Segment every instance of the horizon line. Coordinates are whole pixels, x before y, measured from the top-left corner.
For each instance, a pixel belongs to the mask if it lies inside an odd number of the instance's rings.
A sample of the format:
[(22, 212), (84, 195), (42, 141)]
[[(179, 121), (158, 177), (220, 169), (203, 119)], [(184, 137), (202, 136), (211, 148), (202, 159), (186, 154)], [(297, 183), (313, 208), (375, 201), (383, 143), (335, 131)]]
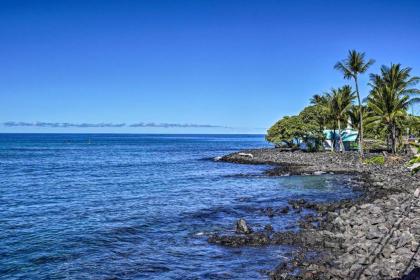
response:
[(201, 132), (195, 133), (188, 133), (170, 132), (166, 133), (150, 132), (100, 132), (0, 132), (0, 134), (123, 134), (144, 135), (265, 135), (265, 133), (199, 133)]

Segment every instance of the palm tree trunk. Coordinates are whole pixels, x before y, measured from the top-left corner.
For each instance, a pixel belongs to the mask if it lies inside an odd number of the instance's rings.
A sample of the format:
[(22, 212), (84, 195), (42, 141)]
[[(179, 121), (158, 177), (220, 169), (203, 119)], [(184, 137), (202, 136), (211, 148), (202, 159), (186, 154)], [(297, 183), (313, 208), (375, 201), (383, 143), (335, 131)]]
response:
[(357, 76), (354, 76), (356, 91), (358, 101), (359, 109), (359, 117), (360, 119), (358, 129), (359, 138), (358, 136), (359, 144), (359, 152), (361, 157), (363, 158), (364, 153), (363, 152), (363, 115), (361, 101), (359, 92), (358, 81)]
[(341, 123), (339, 119), (338, 122), (338, 128), (339, 138), (338, 136), (339, 142), (339, 150), (340, 152), (344, 151), (344, 147), (342, 142), (341, 133)]
[(395, 154), (396, 152), (396, 127), (394, 123), (392, 126), (392, 153)]

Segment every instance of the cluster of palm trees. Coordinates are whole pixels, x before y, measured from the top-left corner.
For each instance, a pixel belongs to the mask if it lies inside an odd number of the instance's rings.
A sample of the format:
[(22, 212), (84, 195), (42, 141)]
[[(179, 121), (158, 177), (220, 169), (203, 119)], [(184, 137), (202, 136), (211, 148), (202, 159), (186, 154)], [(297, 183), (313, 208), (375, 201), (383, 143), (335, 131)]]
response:
[(408, 116), (407, 111), (410, 105), (420, 101), (415, 95), (420, 93), (420, 91), (413, 87), (419, 82), (420, 77), (410, 77), (411, 68), (402, 68), (400, 64), (391, 64), (391, 67), (381, 66), (381, 75), (371, 74), (371, 80), (370, 85), (372, 89), (370, 94), (367, 99), (367, 105), (370, 110), (367, 119), (367, 124), (372, 125), (385, 130), (389, 137), (391, 144), (391, 149), (394, 154), (397, 150), (397, 138), (401, 133)]
[[(411, 76), (411, 68), (404, 68), (399, 64), (393, 64), (389, 67), (385, 66), (381, 67), (380, 74), (370, 74), (370, 92), (367, 98), (362, 100), (360, 95), (358, 77), (362, 74), (366, 73), (369, 68), (375, 61), (371, 59), (365, 60), (365, 53), (350, 50), (348, 54), (347, 58), (338, 62), (334, 68), (340, 71), (345, 79), (351, 79), (354, 81), (355, 91), (348, 85), (330, 91), (321, 95), (314, 95), (311, 101), (312, 104), (319, 107), (324, 116), (322, 125), (325, 127), (330, 126), (338, 130), (340, 136), (343, 125), (350, 124), (353, 128), (357, 128), (358, 132), (359, 152), (363, 157), (363, 143), (364, 129), (380, 131), (387, 135), (387, 141), (393, 153), (397, 152), (397, 140), (402, 134), (405, 128), (406, 122), (409, 117), (408, 110), (409, 106), (420, 101), (418, 97), (420, 90), (414, 87), (420, 81), (420, 77)], [(339, 139), (339, 150), (344, 149), (341, 139)], [(357, 105), (352, 104), (357, 98)], [(417, 122), (419, 118), (415, 118)]]
[(334, 130), (338, 129), (339, 145), (339, 150), (343, 152), (344, 148), (343, 143), (341, 137), (342, 127), (347, 125), (350, 112), (352, 112), (353, 105), (353, 101), (356, 97), (356, 95), (349, 84), (344, 86), (336, 89), (334, 88), (329, 92), (325, 93), (322, 95), (314, 95), (311, 101), (312, 104), (321, 108), (324, 116), (324, 127), (331, 126)]

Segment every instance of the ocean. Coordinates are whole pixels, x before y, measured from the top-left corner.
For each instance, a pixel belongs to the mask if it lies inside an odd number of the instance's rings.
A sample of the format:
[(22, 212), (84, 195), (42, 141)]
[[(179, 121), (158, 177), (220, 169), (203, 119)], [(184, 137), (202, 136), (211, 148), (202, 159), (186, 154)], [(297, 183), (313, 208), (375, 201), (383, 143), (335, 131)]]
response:
[(270, 147), (262, 135), (168, 135), (146, 134), (0, 134), (0, 279), (265, 279), (266, 275), (260, 271), (272, 269), (286, 258), (292, 247), (282, 246), (228, 248), (207, 243), (208, 236), (215, 233), (233, 233), (235, 221), (243, 216), (257, 230), (271, 223), (276, 231), (293, 228), (299, 216), (296, 212), (271, 218), (262, 213), (261, 208), (286, 206), (288, 199), (304, 198), (313, 201), (332, 201), (356, 195), (348, 185), (349, 177), (344, 175), (270, 177), (263, 174), (270, 166), (260, 165), (244, 165), (218, 162), (213, 158), (243, 149)]

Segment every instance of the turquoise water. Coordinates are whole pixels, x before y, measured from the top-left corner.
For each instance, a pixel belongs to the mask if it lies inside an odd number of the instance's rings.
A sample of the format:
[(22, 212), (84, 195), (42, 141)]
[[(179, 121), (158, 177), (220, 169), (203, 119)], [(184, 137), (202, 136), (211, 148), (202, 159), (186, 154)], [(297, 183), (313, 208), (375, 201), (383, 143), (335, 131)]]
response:
[(261, 173), (269, 167), (214, 162), (212, 158), (245, 148), (268, 147), (263, 136), (225, 135), (144, 135), (80, 134), (0, 134), (0, 237), (0, 278), (9, 279), (258, 279), (266, 277), (259, 270), (272, 269), (291, 248), (281, 246), (257, 248), (227, 248), (208, 244), (207, 239), (210, 233), (233, 231), (234, 221), (243, 216), (257, 229), (271, 223), (275, 230), (282, 230), (295, 223), (299, 214), (291, 214), (269, 218), (262, 213), (261, 208), (286, 206), (289, 198), (304, 198), (321, 202), (354, 196), (347, 184), (348, 177), (340, 175), (268, 177)]

